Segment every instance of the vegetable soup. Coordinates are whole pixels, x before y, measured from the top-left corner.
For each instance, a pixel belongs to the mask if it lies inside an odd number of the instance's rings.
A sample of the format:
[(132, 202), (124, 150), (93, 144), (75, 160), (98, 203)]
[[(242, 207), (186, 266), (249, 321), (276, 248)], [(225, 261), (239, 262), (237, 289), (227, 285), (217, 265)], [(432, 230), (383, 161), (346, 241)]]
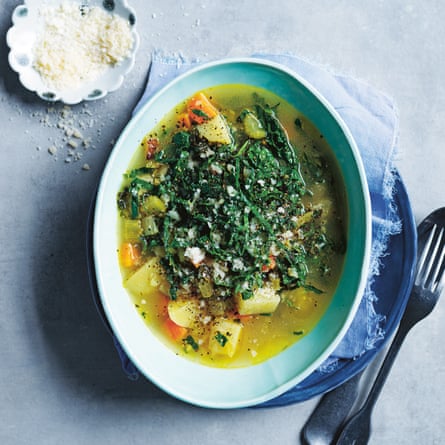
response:
[(252, 365), (270, 358), (300, 339), (314, 327), (330, 303), (341, 274), (346, 247), (346, 227), (347, 221), (344, 185), (328, 143), (312, 124), (297, 110), (281, 98), (266, 90), (244, 85), (231, 84), (205, 89), (180, 103), (146, 134), (132, 159), (117, 197), (119, 221), (119, 241), (118, 252), (124, 284), (137, 310), (151, 329), (178, 354), (211, 366), (236, 367)]

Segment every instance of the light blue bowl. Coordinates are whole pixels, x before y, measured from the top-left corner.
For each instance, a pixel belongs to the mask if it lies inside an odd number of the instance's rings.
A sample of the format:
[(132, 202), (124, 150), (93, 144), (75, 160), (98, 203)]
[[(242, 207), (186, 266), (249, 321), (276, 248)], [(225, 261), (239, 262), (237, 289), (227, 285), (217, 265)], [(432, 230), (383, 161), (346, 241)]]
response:
[[(115, 335), (127, 354), (143, 375), (168, 393), (177, 398), (199, 406), (217, 408), (232, 408), (252, 406), (269, 400), (287, 391), (310, 374), (330, 355), (346, 332), (360, 303), (368, 272), (371, 237), (371, 215), (370, 200), (364, 171), (357, 147), (347, 127), (329, 103), (307, 82), (283, 66), (274, 63), (249, 58), (224, 60), (200, 66), (177, 78), (152, 97), (131, 120), (120, 136), (107, 162), (98, 191), (94, 218), (93, 251), (98, 289), (105, 313)], [(347, 249), (343, 274), (331, 304), (315, 328), (301, 340), (278, 355), (258, 365), (237, 369), (219, 369), (198, 364), (178, 356), (161, 342), (146, 326), (123, 287), (116, 251), (118, 243), (116, 197), (122, 180), (122, 176), (142, 138), (169, 111), (178, 103), (199, 90), (216, 85), (242, 83), (265, 88), (282, 97), (306, 115), (322, 133), (334, 151), (346, 185), (348, 210)]]

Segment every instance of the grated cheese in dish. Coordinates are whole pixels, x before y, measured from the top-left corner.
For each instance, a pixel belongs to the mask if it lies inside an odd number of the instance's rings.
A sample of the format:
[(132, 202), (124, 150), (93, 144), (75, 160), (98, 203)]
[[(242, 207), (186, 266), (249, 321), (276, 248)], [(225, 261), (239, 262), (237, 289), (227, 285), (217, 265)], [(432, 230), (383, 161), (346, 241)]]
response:
[(96, 79), (109, 68), (121, 62), (130, 55), (133, 45), (133, 37), (129, 23), (121, 17), (109, 13), (98, 7), (79, 6), (79, 4), (71, 2), (65, 2), (57, 6), (47, 6), (42, 8), (39, 13), (43, 20), (42, 32), (33, 48), (34, 56), (34, 67), (39, 73), (47, 86), (59, 90), (73, 89)]

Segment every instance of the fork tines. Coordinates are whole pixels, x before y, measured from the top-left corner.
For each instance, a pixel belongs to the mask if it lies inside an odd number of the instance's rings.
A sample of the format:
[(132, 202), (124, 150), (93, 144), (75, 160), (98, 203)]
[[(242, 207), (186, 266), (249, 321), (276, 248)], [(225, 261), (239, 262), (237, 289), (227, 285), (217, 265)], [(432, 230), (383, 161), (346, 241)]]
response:
[(434, 224), (431, 229), (424, 248), (420, 259), (419, 259), (415, 284), (427, 288), (433, 292), (436, 291), (440, 292), (445, 284), (445, 275), (444, 271), (445, 267), (444, 263), (445, 251), (445, 229)]

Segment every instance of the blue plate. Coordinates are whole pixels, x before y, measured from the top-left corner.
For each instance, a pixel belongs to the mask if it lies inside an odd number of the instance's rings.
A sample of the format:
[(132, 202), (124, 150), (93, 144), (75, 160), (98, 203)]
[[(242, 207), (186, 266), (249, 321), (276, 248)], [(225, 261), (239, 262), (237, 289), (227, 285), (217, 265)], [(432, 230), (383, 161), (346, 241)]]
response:
[[(402, 229), (400, 233), (390, 238), (388, 249), (389, 254), (382, 259), (381, 273), (375, 278), (373, 289), (378, 298), (375, 307), (377, 312), (385, 317), (385, 340), (381, 341), (377, 347), (364, 353), (361, 357), (355, 360), (340, 360), (337, 368), (331, 373), (316, 371), (299, 384), (282, 395), (258, 406), (263, 407), (283, 406), (304, 401), (334, 389), (363, 370), (373, 359), (393, 334), (399, 323), (407, 302), (412, 287), (417, 250), (417, 237), (416, 226), (406, 189), (398, 173), (395, 185), (395, 199), (398, 215), (402, 223)], [(95, 304), (102, 319), (113, 338), (124, 371), (130, 379), (138, 378), (139, 372), (129, 359), (112, 333), (101, 304), (97, 288), (92, 255), (92, 220), (95, 198), (92, 203), (88, 225), (87, 247), (88, 261), (88, 266), (91, 288)]]

